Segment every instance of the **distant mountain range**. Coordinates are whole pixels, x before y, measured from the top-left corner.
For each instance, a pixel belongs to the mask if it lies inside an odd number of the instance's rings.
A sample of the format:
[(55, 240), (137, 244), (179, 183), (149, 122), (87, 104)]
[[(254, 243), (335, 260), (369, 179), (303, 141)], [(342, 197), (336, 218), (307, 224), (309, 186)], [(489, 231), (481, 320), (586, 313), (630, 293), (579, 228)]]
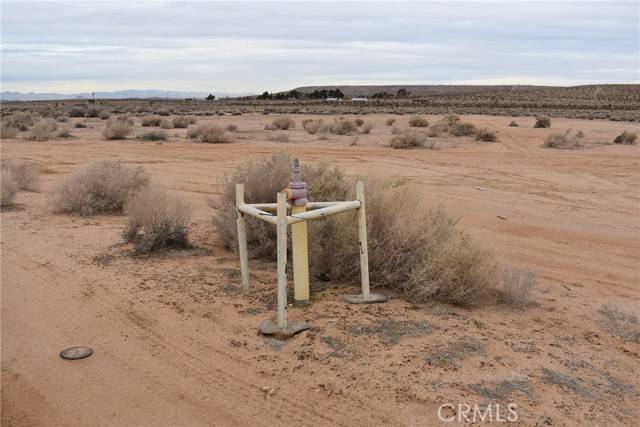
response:
[[(191, 92), (152, 90), (119, 90), (121, 91), (101, 92), (95, 92), (95, 94), (88, 92), (68, 94), (54, 93), (27, 93), (4, 91), (0, 93), (0, 100), (7, 101), (26, 101), (49, 100), (91, 99), (95, 96), (96, 99), (119, 99), (142, 98), (169, 98), (173, 99), (196, 98), (205, 98), (211, 92)], [(213, 92), (217, 99), (228, 97), (249, 96), (254, 94), (248, 93), (235, 93)]]
[(304, 86), (295, 88), (296, 91), (306, 94), (317, 90), (328, 89), (339, 89), (346, 97), (359, 96), (370, 96), (376, 93), (381, 93), (386, 92), (390, 94), (396, 94), (398, 90), (403, 89), (407, 90), (412, 95), (417, 96), (463, 94), (467, 94), (500, 91), (523, 91), (535, 89), (540, 89), (551, 88), (551, 86), (517, 85), (337, 85), (333, 86), (327, 85), (321, 86)]

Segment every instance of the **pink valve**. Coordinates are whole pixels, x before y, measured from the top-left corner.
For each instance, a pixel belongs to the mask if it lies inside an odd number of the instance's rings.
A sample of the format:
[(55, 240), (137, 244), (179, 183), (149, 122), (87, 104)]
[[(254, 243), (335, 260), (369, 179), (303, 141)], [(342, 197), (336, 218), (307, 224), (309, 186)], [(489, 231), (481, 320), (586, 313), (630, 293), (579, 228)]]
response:
[(292, 180), (289, 184), (287, 194), (288, 199), (292, 204), (294, 206), (304, 206), (308, 203), (307, 196), (307, 187), (306, 183), (302, 181), (301, 174), (301, 168), (298, 159), (295, 159), (293, 163), (292, 170)]

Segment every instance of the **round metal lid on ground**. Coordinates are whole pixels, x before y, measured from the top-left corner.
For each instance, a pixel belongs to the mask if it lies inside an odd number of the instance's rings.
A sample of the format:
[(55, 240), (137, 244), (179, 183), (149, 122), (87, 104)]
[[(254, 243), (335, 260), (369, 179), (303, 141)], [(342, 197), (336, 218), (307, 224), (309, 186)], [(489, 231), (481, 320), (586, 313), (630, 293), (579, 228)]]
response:
[(76, 360), (85, 358), (91, 356), (94, 351), (90, 348), (86, 347), (72, 347), (64, 350), (59, 353), (60, 357), (67, 360)]

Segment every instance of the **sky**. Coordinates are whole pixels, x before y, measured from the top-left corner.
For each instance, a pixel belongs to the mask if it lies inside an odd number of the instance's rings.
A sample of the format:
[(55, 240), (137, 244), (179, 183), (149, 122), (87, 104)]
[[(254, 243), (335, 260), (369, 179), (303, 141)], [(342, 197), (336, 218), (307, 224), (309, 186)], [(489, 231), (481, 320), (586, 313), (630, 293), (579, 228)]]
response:
[(640, 83), (639, 33), (639, 2), (544, 1), (352, 2), (300, 1), (296, 2), (132, 1), (1, 1), (1, 83), (3, 91), (67, 93), (135, 89), (244, 93), (285, 90), (306, 85), (371, 84), (518, 84), (573, 85), (599, 83)]

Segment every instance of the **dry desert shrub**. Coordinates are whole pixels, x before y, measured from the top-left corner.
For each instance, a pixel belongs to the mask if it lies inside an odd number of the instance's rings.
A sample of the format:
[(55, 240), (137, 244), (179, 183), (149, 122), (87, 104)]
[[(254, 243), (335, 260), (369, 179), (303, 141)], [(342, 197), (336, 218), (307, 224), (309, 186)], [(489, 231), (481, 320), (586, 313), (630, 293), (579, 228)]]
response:
[(295, 128), (295, 121), (291, 118), (287, 116), (283, 116), (277, 118), (272, 121), (271, 126), (273, 129), (286, 130), (290, 129)]
[(430, 126), (427, 131), (428, 136), (433, 137), (440, 137), (443, 133), (448, 132), (449, 128), (449, 126), (444, 122), (439, 122)]
[(161, 120), (162, 120), (159, 116), (149, 115), (143, 117), (141, 122), (142, 126), (146, 127), (151, 126), (160, 126)]
[(392, 126), (396, 121), (396, 119), (394, 118), (387, 118), (385, 122), (386, 126)]
[(173, 127), (173, 122), (167, 119), (162, 119), (160, 122), (160, 127), (163, 129), (172, 129)]
[(626, 341), (640, 342), (640, 323), (638, 320), (637, 316), (630, 312), (626, 311), (615, 305), (611, 304), (605, 304), (600, 308), (599, 312), (605, 316), (606, 320), (604, 324), (604, 329), (618, 336)]
[(484, 128), (485, 129), (480, 129), (476, 131), (475, 136), (476, 141), (494, 142), (498, 140), (497, 133), (494, 131), (489, 131), (488, 129)]
[(78, 121), (74, 123), (74, 128), (87, 128), (87, 127), (86, 123), (79, 121)]
[(11, 170), (3, 168), (1, 172), (0, 181), (0, 207), (7, 207), (12, 205), (15, 199), (15, 197), (18, 191), (18, 186), (14, 176)]
[(516, 308), (521, 308), (532, 303), (533, 299), (531, 293), (537, 282), (537, 274), (534, 270), (528, 269), (511, 269), (505, 273), (500, 294), (500, 303)]
[(4, 122), (0, 125), (0, 137), (3, 138), (14, 138), (16, 137), (18, 133), (18, 129), (9, 125), (8, 123)]
[(268, 141), (275, 142), (284, 143), (289, 142), (289, 137), (286, 133), (282, 132), (279, 132), (275, 134), (268, 134), (266, 138)]
[(152, 130), (145, 132), (138, 136), (139, 139), (150, 141), (162, 141), (167, 140), (168, 136), (166, 132), (163, 130)]
[(78, 107), (74, 107), (69, 110), (68, 115), (69, 117), (76, 118), (85, 117), (85, 112), (84, 108)]
[(567, 130), (564, 134), (552, 134), (548, 136), (543, 145), (543, 147), (547, 148), (568, 149), (576, 149), (582, 146), (580, 139), (582, 139), (576, 135), (578, 134), (571, 135), (571, 130)]
[(10, 116), (6, 119), (7, 126), (15, 128), (21, 131), (26, 131), (38, 120), (38, 116), (32, 113), (25, 112), (21, 112)]
[(449, 114), (443, 118), (443, 122), (447, 124), (450, 127), (454, 125), (459, 122), (460, 122), (461, 119), (459, 115), (455, 114)]
[(188, 139), (194, 139), (199, 137), (200, 128), (203, 126), (199, 126), (195, 127), (196, 126), (192, 127), (189, 127), (186, 135)]
[(62, 138), (68, 138), (72, 137), (72, 135), (69, 127), (67, 126), (62, 126), (58, 131), (56, 134), (57, 137)]
[(46, 141), (51, 138), (53, 138), (58, 127), (57, 123), (54, 119), (48, 118), (40, 121), (33, 125), (29, 131), (28, 138), (32, 140), (39, 141)]
[(614, 143), (616, 144), (620, 144), (631, 145), (636, 144), (637, 138), (638, 137), (636, 133), (631, 132), (627, 131), (624, 131), (614, 139)]
[(426, 135), (423, 133), (412, 130), (406, 130), (392, 137), (390, 142), (390, 146), (396, 149), (402, 149), (423, 147), (428, 146), (428, 148), (435, 148), (435, 141), (429, 141)]
[[(481, 247), (467, 234), (442, 209), (424, 210), (418, 193), (405, 183), (384, 183), (368, 182), (366, 188), (370, 278), (372, 286), (386, 287), (401, 290), (409, 300), (420, 302), (432, 300), (462, 305), (476, 305), (495, 300), (501, 278), (492, 254)], [(311, 275), (317, 280), (359, 281), (360, 277), (356, 214), (352, 212), (309, 223), (310, 261)], [(283, 154), (265, 162), (255, 162), (244, 165), (223, 181), (223, 194), (220, 203), (214, 205), (218, 211), (214, 218), (214, 222), (227, 247), (235, 249), (237, 244), (235, 200), (235, 182), (245, 182), (245, 199), (247, 203), (273, 202), (277, 193), (289, 183), (291, 171), (290, 159)], [(321, 164), (317, 165), (303, 165), (303, 177), (309, 187), (311, 200), (353, 200), (352, 183), (348, 182), (340, 170)], [(247, 231), (249, 250), (252, 256), (275, 259), (276, 250), (275, 229), (272, 225), (247, 217)]]
[(360, 118), (356, 119), (355, 120), (355, 124), (359, 127), (363, 125), (364, 124), (364, 120)]
[(69, 177), (55, 186), (49, 195), (49, 201), (53, 211), (57, 213), (75, 213), (84, 216), (88, 216), (99, 213), (106, 213), (121, 212), (126, 201), (137, 192), (148, 185), (149, 180), (142, 167), (128, 167), (123, 165), (118, 161), (100, 161), (91, 164), (85, 168), (75, 172)]
[(373, 128), (374, 126), (370, 123), (368, 122), (361, 125), (361, 130), (359, 131), (363, 134), (369, 134)]
[(197, 132), (200, 142), (207, 143), (231, 143), (235, 141), (233, 135), (226, 131), (221, 127), (217, 125), (213, 124), (204, 124), (199, 126)]
[(409, 119), (409, 126), (412, 127), (426, 127), (430, 126), (428, 121), (425, 117), (419, 116), (414, 116)]
[(511, 121), (509, 125), (511, 127), (519, 127), (519, 124), (517, 122), (513, 121)]
[(456, 136), (470, 136), (474, 135), (476, 130), (474, 125), (472, 123), (464, 122), (456, 122), (449, 126), (449, 134)]
[(91, 118), (95, 118), (100, 116), (101, 112), (101, 111), (98, 107), (94, 106), (88, 106), (85, 112), (86, 117)]
[(126, 139), (129, 135), (133, 133), (133, 125), (129, 123), (127, 119), (122, 119), (116, 118), (115, 120), (111, 119), (107, 122), (106, 127), (103, 133), (104, 138), (108, 140), (113, 140)]
[(541, 117), (536, 117), (536, 122), (535, 120), (534, 128), (550, 128), (551, 124), (551, 120), (549, 117), (543, 116), (539, 116)]
[(135, 244), (136, 253), (159, 251), (166, 248), (183, 248), (188, 247), (188, 229), (191, 213), (189, 206), (179, 198), (156, 186), (149, 186), (138, 192), (127, 205), (126, 210), (128, 217), (128, 222), (123, 232), (124, 241)]
[(184, 116), (177, 116), (172, 119), (172, 123), (174, 128), (186, 128), (191, 124), (190, 117)]
[(393, 135), (398, 135), (402, 133), (403, 131), (400, 127), (396, 126), (394, 126), (393, 128), (392, 126), (391, 133)]
[(338, 119), (330, 126), (329, 131), (334, 134), (339, 135), (350, 135), (353, 133), (358, 131), (358, 127), (353, 121), (342, 119)]
[(225, 129), (230, 132), (236, 132), (238, 130), (238, 126), (235, 124), (230, 124), (226, 125)]
[(17, 191), (27, 191), (36, 192), (39, 188), (39, 179), (40, 169), (38, 165), (31, 163), (21, 162), (17, 162), (10, 160), (3, 160), (0, 168), (4, 171), (9, 171), (17, 187)]
[(323, 121), (322, 119), (316, 120), (311, 119), (307, 119), (302, 122), (303, 129), (307, 131), (310, 134), (314, 135), (318, 133), (325, 126)]

